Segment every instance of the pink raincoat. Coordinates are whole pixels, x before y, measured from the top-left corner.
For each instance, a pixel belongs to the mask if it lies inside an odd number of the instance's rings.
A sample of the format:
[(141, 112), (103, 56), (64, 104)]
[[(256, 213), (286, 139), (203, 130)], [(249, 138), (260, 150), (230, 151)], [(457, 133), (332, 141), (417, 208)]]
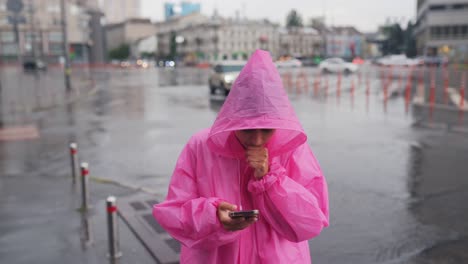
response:
[[(252, 56), (234, 83), (233, 87), (212, 127), (195, 134), (189, 141), (181, 153), (171, 180), (167, 197), (165, 201), (154, 206), (153, 215), (160, 225), (182, 244), (181, 263), (301, 263), (311, 263), (309, 248), (307, 240), (317, 236), (329, 223), (328, 195), (326, 183), (318, 163), (306, 142), (306, 136), (289, 102), (278, 73), (268, 52), (257, 50)], [(246, 164), (245, 151), (233, 133), (236, 129), (273, 128), (277, 130), (266, 146), (269, 152), (269, 173), (259, 180), (255, 179), (252, 169)], [(260, 211), (259, 220), (243, 230), (232, 232), (224, 230), (217, 216), (217, 206), (222, 201), (226, 201), (245, 210), (256, 209)]]

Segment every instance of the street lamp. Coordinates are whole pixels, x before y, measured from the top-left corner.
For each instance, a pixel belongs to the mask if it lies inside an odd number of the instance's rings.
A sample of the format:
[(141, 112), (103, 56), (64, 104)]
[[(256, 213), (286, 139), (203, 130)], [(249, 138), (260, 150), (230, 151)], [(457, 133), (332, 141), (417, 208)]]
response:
[(70, 79), (71, 71), (69, 54), (68, 49), (68, 40), (67, 31), (66, 10), (65, 0), (61, 0), (60, 3), (61, 16), (62, 36), (62, 41), (63, 55), (65, 59), (64, 71), (65, 75), (65, 85), (67, 92), (71, 91), (71, 84)]

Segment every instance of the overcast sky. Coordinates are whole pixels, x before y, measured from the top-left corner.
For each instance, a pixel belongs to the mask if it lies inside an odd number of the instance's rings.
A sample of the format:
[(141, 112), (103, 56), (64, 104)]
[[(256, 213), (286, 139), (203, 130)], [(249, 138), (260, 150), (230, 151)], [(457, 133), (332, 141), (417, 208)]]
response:
[[(368, 32), (375, 31), (380, 24), (384, 24), (388, 16), (393, 19), (403, 20), (405, 25), (409, 19), (414, 19), (416, 15), (416, 0), (199, 0), (190, 2), (201, 3), (202, 13), (212, 15), (214, 8), (218, 9), (219, 14), (223, 16), (234, 17), (237, 9), (249, 18), (256, 19), (267, 18), (274, 22), (284, 25), (287, 14), (291, 9), (295, 9), (302, 15), (304, 23), (309, 21), (309, 17), (325, 15), (327, 24), (336, 26), (351, 25), (364, 32)], [(180, 2), (178, 1), (148, 0), (141, 0), (142, 10), (142, 16), (149, 17), (154, 21), (160, 21), (164, 19), (163, 6), (165, 2)]]

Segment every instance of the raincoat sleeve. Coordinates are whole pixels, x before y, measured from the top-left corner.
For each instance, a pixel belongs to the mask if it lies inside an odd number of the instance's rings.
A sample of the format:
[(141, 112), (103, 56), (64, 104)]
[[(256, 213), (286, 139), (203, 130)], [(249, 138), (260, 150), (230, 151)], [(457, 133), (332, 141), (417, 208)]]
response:
[(228, 232), (222, 226), (217, 216), (217, 206), (222, 200), (216, 197), (199, 197), (197, 185), (195, 178), (195, 164), (197, 163), (192, 146), (189, 142), (180, 155), (173, 173), (166, 200), (159, 204), (154, 205), (153, 210), (153, 215), (160, 225), (172, 236), (184, 245), (191, 248), (212, 248), (220, 246), (233, 241), (237, 238), (239, 232)]
[(329, 226), (329, 218), (328, 195), (327, 185), (318, 163), (308, 145), (304, 143), (292, 153), (288, 161), (286, 161), (284, 166), (278, 161), (272, 161), (269, 173), (259, 180), (251, 179), (248, 184), (248, 189), (253, 195), (254, 199), (254, 203), (260, 211), (260, 217), (264, 218), (274, 230), (287, 239), (294, 242), (298, 242), (310, 239), (318, 235), (324, 227)]

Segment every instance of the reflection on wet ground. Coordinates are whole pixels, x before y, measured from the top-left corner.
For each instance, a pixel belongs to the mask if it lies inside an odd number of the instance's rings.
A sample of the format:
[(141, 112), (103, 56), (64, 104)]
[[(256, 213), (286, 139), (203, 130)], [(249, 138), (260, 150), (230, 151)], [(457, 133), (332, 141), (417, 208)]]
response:
[[(324, 95), (322, 82), (321, 94), (314, 96), (312, 87), (305, 93), (289, 91), (291, 102), (309, 138), (308, 142), (318, 158), (329, 184), (331, 215), (331, 226), (310, 243), (314, 263), (468, 263), (466, 251), (468, 240), (468, 209), (465, 202), (468, 198), (468, 175), (465, 170), (468, 157), (468, 134), (461, 129), (468, 124), (465, 119), (459, 122), (456, 111), (434, 112), (432, 123), (429, 119), (429, 109), (412, 107), (406, 110), (407, 101), (402, 93), (397, 93), (383, 104), (382, 86), (377, 73), (370, 77), (369, 93), (363, 80), (358, 86), (357, 76), (343, 76), (341, 90), (338, 96), (336, 75), (329, 76), (329, 92)], [(206, 83), (210, 71), (193, 69), (157, 69), (144, 71), (104, 71), (92, 73), (99, 89), (94, 96), (63, 108), (33, 115), (29, 120), (37, 126), (41, 133), (40, 155), (33, 157), (41, 161), (29, 166), (20, 162), (10, 163), (13, 157), (32, 158), (22, 149), (9, 143), (2, 143), (2, 162), (0, 168), (1, 173), (20, 172), (40, 164), (42, 173), (46, 174), (53, 169), (59, 169), (66, 158), (59, 155), (69, 140), (76, 139), (80, 147), (80, 153), (91, 163), (94, 175), (151, 189), (158, 193), (157, 199), (164, 198), (176, 159), (188, 138), (197, 131), (211, 125), (225, 99), (220, 95), (210, 96)], [(458, 132), (448, 128), (447, 123), (452, 127), (459, 126)], [(313, 68), (307, 70), (316, 75)]]

